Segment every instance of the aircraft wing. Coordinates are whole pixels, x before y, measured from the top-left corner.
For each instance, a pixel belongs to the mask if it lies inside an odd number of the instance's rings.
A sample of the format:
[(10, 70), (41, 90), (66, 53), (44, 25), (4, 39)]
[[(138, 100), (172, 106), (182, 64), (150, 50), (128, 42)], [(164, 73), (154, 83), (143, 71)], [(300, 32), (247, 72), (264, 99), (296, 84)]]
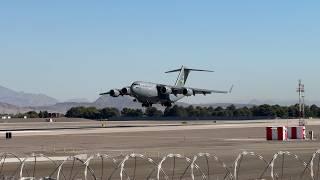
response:
[(106, 95), (110, 94), (110, 91), (102, 93), (98, 94), (100, 95), (103, 96), (101, 95)]
[(190, 88), (193, 90), (194, 94), (204, 94), (219, 93), (224, 93), (225, 94), (229, 93), (229, 91), (225, 91), (215, 90), (199, 89), (195, 88)]
[(187, 89), (192, 90), (193, 94), (194, 95), (199, 94), (203, 94), (203, 95), (215, 93), (220, 93), (224, 94), (231, 93), (233, 88), (233, 84), (230, 89), (228, 91), (216, 90), (201, 89), (197, 88), (183, 87), (172, 87), (173, 91), (177, 93), (178, 94), (182, 94), (184, 89)]
[(98, 94), (102, 96), (105, 95), (109, 95), (115, 97), (127, 95), (131, 95), (131, 93), (130, 86), (126, 86), (128, 87), (125, 87), (121, 89), (111, 89), (111, 90), (107, 92), (102, 93)]

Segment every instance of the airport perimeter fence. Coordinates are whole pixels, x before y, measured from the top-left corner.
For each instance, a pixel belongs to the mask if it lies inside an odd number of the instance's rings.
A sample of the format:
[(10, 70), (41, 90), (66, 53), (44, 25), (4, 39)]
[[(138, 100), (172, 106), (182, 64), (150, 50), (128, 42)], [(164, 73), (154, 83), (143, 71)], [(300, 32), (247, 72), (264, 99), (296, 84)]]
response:
[(33, 180), (33, 179), (82, 180), (141, 180), (145, 179), (150, 180), (172, 180), (176, 179), (197, 180), (215, 180), (270, 179), (274, 180), (295, 179), (306, 179), (316, 180), (320, 179), (320, 149), (311, 155), (309, 163), (302, 161), (299, 156), (286, 151), (280, 151), (272, 156), (271, 161), (268, 161), (262, 156), (253, 152), (249, 152), (245, 151), (239, 154), (230, 167), (215, 155), (207, 153), (200, 153), (196, 154), (192, 157), (188, 157), (178, 154), (169, 154), (159, 159), (148, 157), (142, 154), (131, 154), (115, 156), (110, 156), (106, 154), (99, 154), (91, 155), (83, 154), (75, 156), (63, 157), (59, 156), (55, 157), (49, 157), (42, 154), (33, 154), (28, 157), (20, 157), (11, 153), (2, 153), (0, 156), (0, 179), (5, 180), (12, 180), (19, 179), (24, 180), (28, 179)]

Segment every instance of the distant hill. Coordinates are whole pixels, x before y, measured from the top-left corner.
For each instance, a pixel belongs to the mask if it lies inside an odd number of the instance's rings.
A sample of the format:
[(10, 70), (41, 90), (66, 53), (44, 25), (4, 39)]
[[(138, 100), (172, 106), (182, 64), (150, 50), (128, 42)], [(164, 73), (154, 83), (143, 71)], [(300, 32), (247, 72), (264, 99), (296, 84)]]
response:
[(116, 98), (109, 96), (100, 96), (93, 104), (94, 106), (98, 108), (109, 107), (114, 107), (120, 109), (122, 109), (126, 107), (135, 108), (142, 108), (141, 103), (137, 102), (134, 102), (132, 97), (128, 96), (120, 96)]
[(31, 108), (35, 111), (44, 111), (60, 113), (66, 113), (70, 108), (75, 107), (81, 106), (88, 107), (93, 105), (90, 103), (83, 103), (69, 102), (65, 102), (63, 103), (58, 103), (54, 105), (48, 106), (43, 106), (33, 107)]
[(48, 106), (44, 106), (34, 107), (34, 110), (39, 111), (46, 111), (63, 113), (67, 112), (70, 108), (75, 107), (81, 106), (88, 107), (92, 106), (93, 107), (99, 108), (99, 109), (107, 107), (114, 107), (121, 110), (122, 109), (127, 107), (128, 108), (132, 108), (136, 109), (138, 108), (142, 108), (141, 104), (137, 102), (133, 102), (133, 98), (126, 96), (121, 96), (116, 98), (108, 96), (100, 96), (96, 101), (91, 103), (85, 102), (70, 102), (58, 103), (54, 105)]
[(17, 106), (5, 103), (0, 102), (0, 114), (11, 114), (24, 113), (29, 111), (33, 109), (30, 108), (19, 107)]
[[(100, 96), (96, 101), (92, 102), (68, 102), (56, 103), (52, 105), (34, 106), (30, 106), (22, 107), (14, 105), (12, 105), (8, 103), (1, 103), (0, 101), (0, 113), (10, 113), (25, 112), (33, 110), (34, 111), (45, 111), (62, 113), (66, 113), (70, 108), (75, 107), (81, 106), (88, 107), (92, 106), (101, 109), (101, 108), (110, 107), (114, 107), (121, 110), (124, 108), (131, 108), (138, 109), (138, 108), (142, 109), (141, 103), (135, 102), (133, 102), (133, 98), (131, 97), (125, 96), (116, 98), (108, 96)], [(159, 105), (154, 106), (158, 108), (164, 108)]]
[(91, 102), (87, 99), (85, 98), (76, 98), (74, 99), (69, 99), (64, 102), (68, 102), (79, 103), (88, 103)]
[(22, 107), (44, 106), (47, 106), (56, 104), (58, 101), (58, 100), (43, 94), (34, 94), (30, 93), (18, 92), (2, 86), (0, 86), (0, 102), (17, 106)]

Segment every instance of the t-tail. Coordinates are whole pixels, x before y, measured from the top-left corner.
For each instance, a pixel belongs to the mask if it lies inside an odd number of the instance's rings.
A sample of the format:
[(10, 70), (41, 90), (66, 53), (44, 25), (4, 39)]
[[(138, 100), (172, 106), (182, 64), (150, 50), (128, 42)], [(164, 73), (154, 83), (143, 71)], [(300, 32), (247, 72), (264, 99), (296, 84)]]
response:
[(182, 87), (184, 86), (189, 75), (191, 71), (195, 71), (210, 72), (215, 72), (213, 71), (207, 70), (195, 69), (191, 69), (184, 66), (183, 66), (179, 69), (177, 69), (165, 72), (166, 73), (179, 72), (178, 78), (177, 79), (175, 83), (175, 86)]

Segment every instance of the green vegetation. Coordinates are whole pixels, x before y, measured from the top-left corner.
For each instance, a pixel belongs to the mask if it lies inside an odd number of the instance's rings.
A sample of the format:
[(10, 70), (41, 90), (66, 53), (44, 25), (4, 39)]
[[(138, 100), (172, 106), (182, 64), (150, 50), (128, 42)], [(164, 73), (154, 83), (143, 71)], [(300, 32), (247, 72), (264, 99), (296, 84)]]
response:
[(28, 118), (39, 118), (39, 114), (37, 112), (33, 111), (30, 111), (25, 114)]
[[(249, 107), (236, 108), (233, 104), (225, 108), (219, 107), (215, 108), (211, 107), (195, 107), (191, 106), (187, 107), (176, 106), (176, 105), (170, 108), (166, 108), (164, 112), (161, 111), (154, 107), (147, 108), (144, 113), (141, 109), (136, 109), (124, 108), (121, 112), (114, 108), (110, 108), (98, 109), (94, 107), (76, 107), (72, 108), (66, 113), (66, 117), (82, 118), (95, 119), (105, 119), (113, 117), (117, 117), (121, 116), (126, 117), (225, 117), (230, 118), (253, 117), (283, 118), (295, 118), (299, 117), (299, 106), (297, 105), (288, 106), (270, 105), (264, 104), (266, 105), (255, 106), (248, 108)], [(310, 106), (305, 106), (305, 117), (313, 117), (315, 118), (320, 117), (320, 108), (315, 105)]]
[(100, 113), (100, 119), (107, 119), (107, 118), (120, 116), (120, 113), (118, 109), (114, 108), (104, 108), (99, 111)]
[(125, 108), (121, 111), (121, 115), (125, 117), (142, 117), (143, 115), (143, 113), (141, 109), (135, 109)]
[(39, 118), (49, 118), (50, 116), (50, 114), (46, 111), (40, 111), (38, 115)]
[[(108, 108), (98, 109), (94, 107), (74, 107), (67, 111), (65, 117), (76, 118), (99, 119), (108, 119), (114, 117), (148, 117), (155, 118), (160, 117), (166, 118), (166, 117), (189, 118), (206, 118), (210, 117), (233, 118), (253, 118), (257, 117), (276, 118), (299, 118), (299, 106), (297, 105), (288, 106), (270, 105), (264, 104), (264, 105), (249, 107), (251, 108), (246, 107), (236, 108), (233, 104), (225, 108), (219, 107), (214, 108), (212, 107), (196, 107), (190, 106), (186, 107), (178, 106), (176, 105), (170, 108), (166, 108), (163, 112), (154, 107), (150, 107), (145, 109), (144, 111), (140, 109), (135, 109), (125, 108), (121, 111), (115, 108)], [(54, 113), (49, 113), (46, 111), (40, 111), (39, 113), (34, 111), (30, 111), (26, 113), (19, 113), (10, 117), (17, 118), (22, 118), (25, 116), (28, 118), (47, 118), (60, 117), (60, 114)], [(311, 106), (305, 106), (305, 117), (320, 118), (320, 108), (316, 104)]]
[[(235, 118), (240, 117), (260, 117), (283, 118), (295, 118), (299, 117), (299, 105), (288, 106), (270, 105), (264, 104), (266, 105), (254, 106), (250, 108), (247, 107), (237, 108), (233, 105), (229, 106), (226, 108), (219, 107), (215, 108), (209, 107), (196, 107), (190, 106), (186, 108), (181, 107), (177, 106), (173, 106), (172, 108), (167, 108), (164, 113), (164, 116), (190, 117), (235, 117)], [(309, 106), (305, 106), (305, 117), (320, 117), (320, 108), (315, 105)]]
[(146, 109), (145, 113), (140, 109), (136, 109), (124, 108), (120, 113), (118, 109), (114, 108), (110, 108), (98, 109), (94, 107), (74, 107), (67, 111), (66, 116), (65, 114), (66, 117), (94, 119), (107, 119), (113, 117), (119, 117), (120, 115), (124, 117), (141, 117), (145, 116), (152, 117), (159, 117), (163, 115), (162, 111), (155, 109), (157, 108), (151, 107)]
[(112, 117), (116, 117), (120, 115), (120, 113), (118, 109), (114, 108), (108, 108), (100, 109), (100, 110), (94, 107), (74, 107), (67, 111), (67, 112), (65, 116), (67, 117), (78, 118), (97, 119), (106, 119)]
[(63, 114), (55, 113), (50, 113), (47, 111), (40, 111), (39, 113), (35, 111), (28, 111), (30, 112), (23, 113), (19, 113), (12, 116), (14, 118), (24, 118), (26, 116), (28, 118), (55, 118), (63, 116)]
[(163, 116), (163, 112), (162, 111), (157, 109), (158, 108), (152, 107), (150, 107), (145, 110), (145, 115), (149, 117), (159, 117)]

